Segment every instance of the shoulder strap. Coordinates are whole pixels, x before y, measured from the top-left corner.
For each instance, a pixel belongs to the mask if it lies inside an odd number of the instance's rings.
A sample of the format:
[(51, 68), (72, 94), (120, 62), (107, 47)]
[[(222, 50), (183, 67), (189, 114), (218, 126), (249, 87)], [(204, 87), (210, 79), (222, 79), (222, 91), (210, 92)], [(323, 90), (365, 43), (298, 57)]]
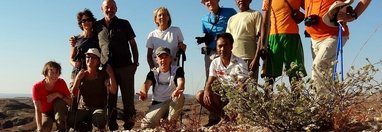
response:
[(293, 8), (288, 1), (289, 0), (284, 0), (287, 4), (289, 8), (291, 11), (292, 13), (294, 9)]

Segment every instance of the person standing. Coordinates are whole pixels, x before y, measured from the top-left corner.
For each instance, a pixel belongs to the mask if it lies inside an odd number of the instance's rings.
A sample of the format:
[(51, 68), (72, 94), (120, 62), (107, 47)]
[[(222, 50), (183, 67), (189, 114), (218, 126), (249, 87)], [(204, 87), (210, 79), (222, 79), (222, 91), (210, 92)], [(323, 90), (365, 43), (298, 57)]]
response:
[[(201, 18), (202, 26), (202, 30), (205, 35), (203, 36), (205, 37), (198, 37), (197, 39), (197, 43), (199, 44), (203, 43), (206, 45), (201, 49), (203, 55), (204, 53), (205, 72), (206, 82), (207, 82), (209, 70), (210, 65), (213, 59), (217, 58), (218, 56), (216, 52), (216, 43), (215, 39), (217, 35), (217, 34), (222, 33), (226, 31), (227, 23), (229, 18), (237, 13), (233, 8), (228, 8), (220, 7), (219, 2), (221, 1), (219, 0), (201, 0), (201, 3), (206, 7), (209, 12), (208, 14)], [(205, 125), (206, 127), (211, 126), (219, 122), (220, 118), (217, 116), (213, 114), (209, 114), (209, 119), (207, 124)]]
[[(304, 6), (304, 0), (291, 0), (275, 1), (271, 3), (271, 7), (268, 7), (269, 0), (263, 0), (263, 14), (270, 13), (270, 28), (268, 42), (268, 53), (269, 57), (263, 66), (264, 71), (262, 71), (263, 76), (269, 77), (267, 81), (271, 84), (273, 84), (276, 77), (282, 76), (283, 66), (285, 63), (285, 70), (290, 72), (287, 72), (290, 82), (293, 77), (300, 79), (306, 75), (304, 64), (304, 57), (303, 48), (299, 34), (298, 21), (295, 21), (293, 12), (299, 12), (300, 8)], [(300, 71), (304, 76), (297, 75)], [(291, 67), (291, 64), (297, 66), (295, 67)], [(301, 14), (302, 18), (303, 20), (303, 14)]]
[[(342, 39), (342, 46), (344, 46), (349, 36), (349, 29), (346, 22), (351, 22), (357, 19), (364, 11), (368, 6), (371, 0), (360, 0), (356, 7), (352, 10), (345, 10), (354, 0), (344, 0), (338, 1), (334, 0), (320, 1), (311, 0), (309, 1), (305, 1), (305, 6), (306, 12), (305, 27), (306, 31), (311, 38), (312, 54), (313, 59), (312, 78), (317, 84), (317, 87), (324, 83), (327, 79), (331, 79), (331, 70), (332, 62), (335, 61), (337, 42), (339, 38), (338, 33), (338, 21), (342, 24), (343, 28)], [(329, 18), (324, 20), (330, 13), (332, 17)], [(343, 6), (334, 6), (339, 4)]]
[(70, 53), (70, 63), (73, 67), (71, 78), (71, 86), (76, 76), (81, 69), (86, 69), (86, 64), (85, 60), (86, 60), (85, 56), (85, 52), (90, 48), (97, 48), (99, 47), (98, 40), (95, 30), (94, 31), (96, 19), (94, 17), (92, 12), (88, 9), (84, 9), (84, 10), (77, 13), (77, 21), (79, 26), (82, 31), (81, 33), (73, 38), (70, 39), (71, 48)]
[(37, 128), (37, 131), (40, 132), (52, 131), (53, 122), (56, 122), (56, 127), (59, 132), (67, 132), (66, 123), (68, 107), (71, 105), (72, 99), (70, 96), (70, 93), (65, 81), (59, 77), (61, 74), (61, 67), (59, 63), (52, 61), (50, 61), (45, 64), (43, 68), (42, 73), (44, 75), (44, 79), (34, 84), (32, 90), (32, 99), (34, 104), (35, 112), (35, 116)]
[(179, 27), (171, 26), (172, 20), (168, 9), (164, 7), (160, 7), (154, 10), (154, 21), (158, 28), (151, 32), (150, 32), (148, 36), (146, 45), (147, 49), (147, 60), (150, 69), (160, 66), (156, 63), (156, 57), (157, 57), (154, 52), (154, 55), (153, 53), (158, 47), (163, 46), (169, 48), (171, 51), (172, 61), (172, 65), (176, 67), (178, 59), (176, 55), (180, 49), (181, 49), (184, 53), (186, 49), (186, 45), (183, 43), (184, 39), (183, 35)]
[[(131, 130), (135, 123), (135, 118), (136, 112), (134, 104), (134, 78), (136, 70), (139, 65), (138, 60), (138, 50), (137, 45), (135, 39), (136, 36), (128, 20), (121, 19), (116, 16), (117, 8), (116, 2), (113, 0), (103, 0), (101, 8), (104, 15), (104, 18), (98, 21), (100, 27), (98, 29), (98, 36), (100, 41), (100, 45), (102, 54), (106, 51), (101, 47), (106, 47), (102, 44), (107, 44), (108, 58), (106, 62), (111, 65), (114, 71), (117, 84), (120, 88), (122, 97), (124, 117), (123, 118), (124, 122), (123, 126), (125, 130)], [(118, 93), (118, 89), (116, 94), (111, 94), (109, 100), (109, 109), (111, 116), (109, 120), (109, 129), (113, 131), (119, 129), (116, 121), (117, 115), (116, 106)], [(102, 63), (102, 57), (101, 60)]]
[[(226, 32), (231, 33), (235, 41), (233, 45), (232, 53), (236, 56), (242, 59), (249, 65), (252, 61), (255, 56), (255, 54), (259, 52), (259, 51), (262, 47), (258, 42), (258, 38), (261, 30), (262, 20), (262, 16), (260, 12), (255, 10), (250, 9), (250, 4), (253, 0), (235, 0), (236, 4), (240, 11), (229, 19)], [(254, 72), (254, 76), (257, 81), (258, 70), (257, 67)]]

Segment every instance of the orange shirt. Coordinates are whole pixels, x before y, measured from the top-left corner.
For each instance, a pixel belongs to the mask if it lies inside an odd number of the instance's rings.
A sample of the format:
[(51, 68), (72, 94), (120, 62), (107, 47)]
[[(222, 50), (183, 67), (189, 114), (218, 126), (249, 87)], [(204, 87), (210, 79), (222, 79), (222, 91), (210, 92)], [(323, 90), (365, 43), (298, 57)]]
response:
[[(319, 17), (319, 21), (317, 25), (310, 26), (306, 26), (306, 31), (311, 35), (312, 39), (317, 40), (321, 40), (331, 36), (338, 36), (338, 27), (330, 27), (325, 24), (322, 19), (322, 18), (327, 11), (328, 11), (330, 7), (336, 0), (305, 0), (305, 10), (306, 8), (305, 15), (306, 17), (312, 15), (318, 15)], [(349, 34), (348, 26), (345, 24), (343, 24), (345, 31), (343, 32), (343, 36), (348, 36)], [(345, 0), (341, 0), (343, 1)]]
[[(270, 27), (270, 34), (286, 34), (284, 33), (290, 34), (294, 34), (299, 33), (299, 29), (297, 24), (294, 21), (291, 14), (291, 11), (288, 5), (285, 1), (286, 0), (272, 0), (272, 7), (270, 19), (271, 24)], [(293, 9), (301, 9), (299, 8), (303, 6), (303, 0), (288, 0), (289, 4), (291, 5)], [(263, 8), (262, 6), (263, 11), (267, 11), (269, 9), (268, 4), (268, 0), (264, 0), (263, 3)]]

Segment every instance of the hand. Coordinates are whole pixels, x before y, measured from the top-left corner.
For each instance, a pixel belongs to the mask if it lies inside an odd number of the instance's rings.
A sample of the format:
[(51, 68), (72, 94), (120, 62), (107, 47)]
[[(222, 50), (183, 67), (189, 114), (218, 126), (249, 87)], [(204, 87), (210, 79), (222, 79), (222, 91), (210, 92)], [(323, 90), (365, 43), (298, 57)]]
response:
[(210, 90), (204, 90), (204, 94), (203, 101), (205, 105), (211, 105), (211, 101), (212, 93)]
[(140, 93), (135, 93), (139, 96), (139, 100), (144, 101), (147, 99), (147, 93), (142, 91), (138, 92)]
[(256, 71), (258, 69), (259, 65), (259, 61), (255, 59), (253, 59), (251, 63), (249, 65), (249, 70), (254, 71)]
[(72, 47), (74, 47), (77, 41), (76, 37), (75, 36), (71, 36), (69, 39), (69, 42)]
[(86, 71), (87, 70), (81, 69), (77, 75), (77, 77), (76, 78), (80, 80), (81, 80), (85, 77)]
[(81, 69), (81, 62), (79, 61), (75, 61), (74, 63), (74, 67), (79, 69), (80, 67)]
[(179, 43), (178, 46), (178, 48), (183, 50), (185, 52), (187, 47), (188, 46), (183, 43)]
[(349, 14), (345, 12), (342, 12), (340, 11), (337, 16), (338, 23), (339, 22), (351, 22), (355, 20), (355, 17), (354, 17)]
[(171, 96), (173, 97), (171, 98), (178, 98), (182, 93), (183, 95), (183, 92), (184, 90), (177, 89), (173, 91)]
[(54, 93), (50, 94), (47, 96), (47, 100), (50, 104), (54, 99), (58, 98), (62, 98), (63, 97), (60, 93), (56, 92)]

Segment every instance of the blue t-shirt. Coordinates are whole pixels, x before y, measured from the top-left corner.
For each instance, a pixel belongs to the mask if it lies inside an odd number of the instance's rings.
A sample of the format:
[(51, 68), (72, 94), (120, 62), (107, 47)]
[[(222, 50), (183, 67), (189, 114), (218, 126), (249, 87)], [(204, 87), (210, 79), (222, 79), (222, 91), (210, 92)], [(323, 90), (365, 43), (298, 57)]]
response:
[(218, 15), (216, 16), (213, 14), (211, 12), (202, 18), (202, 27), (203, 33), (212, 35), (214, 38), (213, 42), (212, 40), (209, 44), (206, 44), (208, 48), (215, 49), (216, 47), (216, 43), (215, 39), (218, 34), (226, 31), (227, 23), (230, 17), (236, 14), (237, 12), (232, 8), (220, 8)]

